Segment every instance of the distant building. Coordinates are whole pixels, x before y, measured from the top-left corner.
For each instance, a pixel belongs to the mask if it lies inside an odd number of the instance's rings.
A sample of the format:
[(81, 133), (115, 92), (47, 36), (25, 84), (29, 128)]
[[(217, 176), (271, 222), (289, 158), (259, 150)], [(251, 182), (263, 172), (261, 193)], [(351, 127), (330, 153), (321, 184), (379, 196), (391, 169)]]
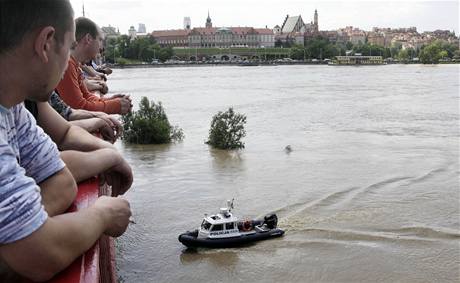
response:
[(352, 44), (357, 45), (366, 43), (366, 33), (363, 31), (358, 29), (356, 30), (355, 30), (349, 35), (350, 41)]
[(276, 26), (274, 29), (275, 35), (275, 40), (283, 43), (284, 44), (291, 44), (293, 43), (303, 45), (306, 40), (313, 37), (319, 33), (318, 16), (317, 10), (315, 10), (314, 16), (314, 20), (309, 23), (304, 23), (301, 15), (292, 17), (287, 15), (281, 27)]
[(317, 10), (315, 9), (314, 17), (313, 28), (314, 31), (317, 32), (319, 31), (318, 16)]
[(183, 28), (187, 30), (190, 30), (191, 28), (191, 18), (189, 17), (184, 17)]
[(209, 10), (208, 13), (208, 18), (207, 16), (205, 27), (208, 28), (212, 28), (212, 22), (209, 14)]
[(428, 32), (424, 32), (424, 34), (429, 35), (434, 38), (443, 40), (447, 41), (451, 38), (455, 38), (455, 33), (448, 30), (434, 30), (436, 31)]
[(255, 33), (256, 32), (258, 37), (259, 47), (274, 47), (275, 40), (275, 36), (273, 32), (273, 30), (267, 28), (264, 28), (260, 29), (255, 29)]
[(155, 31), (151, 33), (151, 34), (158, 44), (163, 47), (169, 46), (174, 47), (188, 47), (189, 45), (189, 38), (190, 30), (184, 29), (181, 29), (177, 30), (167, 30)]
[(137, 32), (135, 28), (133, 27), (135, 26), (131, 26), (129, 30), (128, 31), (128, 35), (130, 38), (132, 40), (137, 38)]
[(274, 47), (274, 35), (272, 29), (257, 29), (250, 27), (222, 27), (218, 28), (193, 28), (190, 33), (189, 38), (189, 43), (190, 47), (215, 47), (219, 48), (242, 47)]
[(320, 31), (319, 33), (323, 38), (327, 39), (330, 43), (335, 44), (346, 44), (349, 40), (349, 38), (347, 34), (340, 31), (336, 31), (332, 30), (334, 31)]
[(212, 22), (208, 11), (208, 16), (206, 20), (206, 27), (200, 27), (188, 29), (185, 28), (181, 30), (165, 30), (152, 32), (152, 35), (161, 46), (181, 47), (202, 48), (211, 47), (220, 48), (243, 47), (274, 47), (275, 43), (275, 36), (272, 29), (264, 28), (257, 29), (252, 27), (212, 27)]
[(366, 43), (366, 33), (365, 31), (358, 28), (354, 28), (353, 26), (347, 26), (347, 27), (339, 29), (338, 32), (342, 34), (346, 34), (347, 38), (348, 37), (347, 41), (349, 41), (354, 44), (362, 44)]
[(367, 42), (370, 44), (376, 45), (385, 46), (385, 37), (383, 33), (377, 32), (369, 32), (367, 36)]
[(120, 35), (120, 33), (116, 28), (109, 25), (108, 27), (101, 27), (101, 29), (105, 39), (114, 38), (118, 38)]
[(146, 33), (146, 28), (145, 24), (141, 23), (139, 23), (137, 33)]
[(301, 15), (297, 16), (291, 17), (287, 15), (281, 27), (281, 34), (292, 34), (298, 32), (305, 32), (305, 24), (303, 21)]

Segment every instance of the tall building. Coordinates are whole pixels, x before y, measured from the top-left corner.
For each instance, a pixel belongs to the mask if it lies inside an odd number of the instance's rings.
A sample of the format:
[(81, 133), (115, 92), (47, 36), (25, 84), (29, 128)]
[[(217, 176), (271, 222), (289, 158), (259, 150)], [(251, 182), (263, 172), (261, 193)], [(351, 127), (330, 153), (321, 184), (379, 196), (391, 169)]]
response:
[(205, 27), (208, 28), (212, 28), (212, 22), (209, 14), (209, 10), (208, 12), (208, 16), (207, 18)]
[(184, 17), (184, 29), (189, 30), (191, 29), (191, 21), (190, 17)]
[(135, 39), (137, 37), (137, 33), (135, 28), (133, 27), (135, 26), (131, 26), (129, 30), (128, 29), (128, 34), (131, 40)]
[(315, 11), (314, 16), (314, 20), (313, 27), (314, 25), (314, 29), (317, 33), (319, 31), (318, 20), (318, 14), (316, 8)]
[(146, 33), (146, 28), (145, 24), (141, 23), (138, 24), (138, 28), (137, 32), (140, 33)]

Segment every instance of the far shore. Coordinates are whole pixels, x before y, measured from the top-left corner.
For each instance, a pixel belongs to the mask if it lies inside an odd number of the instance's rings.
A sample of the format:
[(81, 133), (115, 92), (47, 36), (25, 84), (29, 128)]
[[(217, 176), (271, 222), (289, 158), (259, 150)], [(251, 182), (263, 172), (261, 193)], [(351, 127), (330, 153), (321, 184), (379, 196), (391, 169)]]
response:
[[(292, 65), (328, 65), (327, 62), (268, 62), (252, 62), (247, 64), (234, 62), (225, 63), (221, 62), (204, 62), (200, 63), (192, 62), (187, 62), (185, 63), (163, 64), (153, 64), (143, 63), (129, 64), (109, 64), (110, 67), (115, 69), (134, 68), (160, 68), (183, 67), (197, 67), (220, 66), (245, 66), (269, 66)], [(374, 66), (397, 65), (424, 65), (420, 62), (408, 62), (404, 63), (400, 62), (390, 62), (392, 63), (381, 64), (345, 65), (333, 65), (342, 67), (345, 66)], [(423, 64), (426, 65), (433, 65), (456, 64), (460, 64), (460, 62), (441, 62), (437, 64)]]

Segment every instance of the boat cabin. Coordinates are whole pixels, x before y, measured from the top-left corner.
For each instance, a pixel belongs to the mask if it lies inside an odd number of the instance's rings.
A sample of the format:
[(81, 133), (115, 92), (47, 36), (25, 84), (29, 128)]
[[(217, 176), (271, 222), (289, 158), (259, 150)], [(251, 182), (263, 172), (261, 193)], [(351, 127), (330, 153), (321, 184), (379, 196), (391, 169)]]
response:
[(198, 238), (221, 238), (236, 237), (241, 235), (241, 234), (238, 228), (238, 219), (232, 214), (228, 208), (221, 208), (219, 213), (214, 215), (208, 216), (206, 214), (199, 229)]

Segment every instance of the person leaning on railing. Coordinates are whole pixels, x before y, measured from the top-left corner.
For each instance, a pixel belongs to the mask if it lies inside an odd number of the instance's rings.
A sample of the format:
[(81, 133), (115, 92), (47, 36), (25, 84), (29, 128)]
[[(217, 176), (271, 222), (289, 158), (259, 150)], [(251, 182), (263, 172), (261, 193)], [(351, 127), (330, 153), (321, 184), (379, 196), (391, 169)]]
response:
[[(97, 175), (101, 175), (104, 179), (113, 180), (105, 176), (115, 174), (125, 178), (130, 178), (130, 176), (123, 176), (130, 172), (129, 166), (117, 150), (109, 143), (101, 140), (92, 136), (78, 127), (67, 121), (62, 117), (46, 102), (42, 102), (26, 101), (26, 107), (29, 111), (32, 105), (32, 114), (36, 120), (38, 125), (45, 131), (56, 144), (61, 151), (60, 155), (76, 182), (80, 182)], [(115, 184), (112, 189), (118, 190), (119, 185)], [(63, 138), (63, 132), (67, 133)], [(113, 185), (110, 181), (108, 185)]]
[[(80, 182), (97, 175), (105, 176), (105, 174), (122, 169), (126, 167), (126, 163), (119, 153), (108, 143), (96, 140), (77, 129), (72, 128), (72, 126), (78, 126), (91, 133), (92, 129), (99, 130), (102, 136), (106, 136), (112, 144), (116, 139), (118, 134), (108, 123), (112, 117), (104, 113), (100, 114), (103, 119), (95, 117), (91, 112), (80, 110), (73, 110), (60, 101), (56, 93), (54, 91), (49, 101), (54, 103), (38, 102), (26, 100), (25, 105), (28, 111), (33, 115), (36, 120), (38, 125), (43, 128), (46, 134), (48, 134), (61, 150), (60, 155), (76, 182)], [(81, 141), (75, 142), (67, 146), (64, 140), (60, 137), (58, 128), (68, 128), (74, 132), (80, 132)], [(66, 118), (69, 119), (73, 116), (79, 116), (80, 120), (69, 122), (65, 122)], [(86, 119), (82, 117), (88, 116), (92, 118)], [(114, 120), (121, 126), (115, 118)], [(99, 126), (102, 121), (102, 127)], [(119, 174), (126, 170), (122, 170)], [(61, 114), (61, 117), (57, 114)]]
[[(104, 234), (111, 236), (120, 236), (127, 228), (131, 211), (128, 202), (122, 198), (102, 196), (87, 208), (71, 213), (64, 213), (75, 198), (76, 190), (76, 183), (71, 173), (59, 156), (58, 148), (36, 123), (34, 118), (25, 108), (23, 103), (25, 99), (41, 102), (45, 105), (67, 66), (70, 47), (75, 41), (73, 11), (69, 0), (1, 0), (0, 6), (0, 90), (0, 257), (8, 266), (21, 275), (35, 281), (46, 281), (65, 268), (89, 248)], [(43, 123), (59, 142), (61, 149), (69, 148), (82, 150), (94, 148), (105, 142), (94, 137), (78, 127), (69, 126), (60, 119), (49, 118), (56, 112), (51, 109), (44, 117)], [(132, 171), (126, 161), (122, 160), (123, 168), (109, 168), (107, 173), (112, 183), (114, 197), (124, 193), (132, 185)]]
[[(80, 64), (82, 72), (83, 70), (84, 78), (85, 76), (84, 82), (87, 88), (90, 92), (99, 92), (100, 95), (104, 95), (108, 93), (107, 78), (106, 74), (101, 72), (96, 71), (92, 65), (93, 60), (92, 60), (86, 64)], [(100, 56), (100, 52), (99, 54), (96, 56)]]
[(100, 97), (89, 91), (85, 83), (85, 78), (81, 69), (81, 65), (95, 58), (100, 51), (102, 45), (103, 37), (102, 33), (98, 26), (92, 20), (81, 17), (75, 20), (76, 28), (75, 33), (76, 43), (72, 46), (71, 53), (67, 68), (62, 79), (59, 83), (56, 89), (64, 102), (71, 107), (75, 109), (82, 109), (92, 111), (101, 111), (110, 114), (126, 114), (131, 110), (132, 106), (129, 95), (121, 94), (116, 94), (110, 97)]
[(80, 109), (73, 109), (63, 102), (59, 95), (55, 91), (50, 95), (49, 103), (62, 117), (73, 125), (79, 126), (91, 133), (99, 132), (104, 140), (114, 143), (122, 133), (123, 128), (119, 120), (112, 115), (109, 115), (103, 112), (91, 111)]

